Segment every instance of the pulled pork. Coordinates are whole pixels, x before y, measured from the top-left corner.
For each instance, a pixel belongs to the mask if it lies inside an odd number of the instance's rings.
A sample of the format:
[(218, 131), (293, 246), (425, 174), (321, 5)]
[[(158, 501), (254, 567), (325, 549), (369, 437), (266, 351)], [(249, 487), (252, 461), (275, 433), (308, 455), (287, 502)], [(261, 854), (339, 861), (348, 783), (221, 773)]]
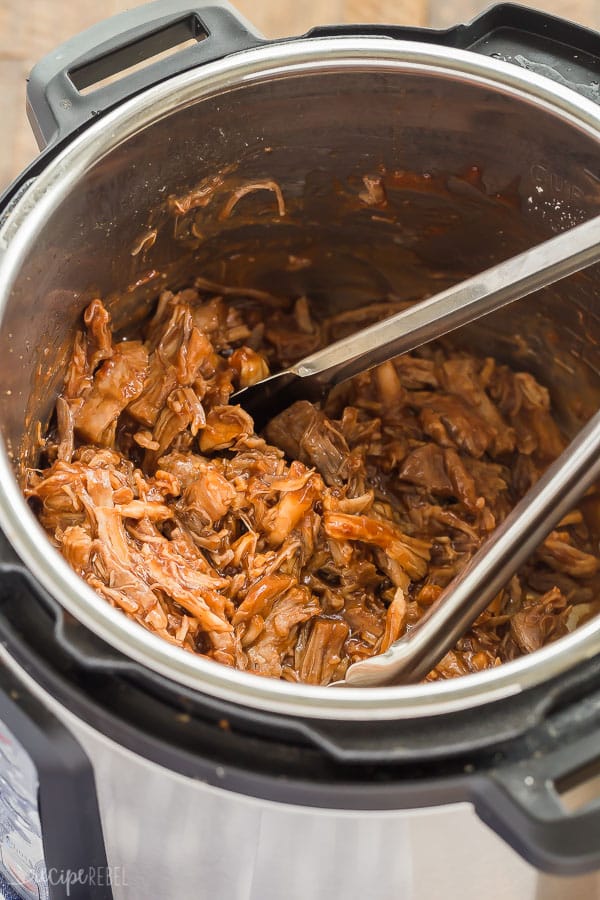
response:
[[(551, 415), (549, 393), (529, 374), (436, 345), (387, 363), (333, 392), (322, 409), (302, 400), (271, 421), (261, 437), (248, 414), (228, 401), (233, 390), (253, 383), (331, 338), (338, 321), (314, 321), (306, 297), (263, 320), (253, 302), (228, 300), (187, 289), (176, 295), (165, 291), (140, 340), (114, 341), (106, 307), (97, 299), (87, 308), (38, 468), (27, 470), (23, 487), (52, 541), (79, 575), (112, 605), (171, 643), (239, 669), (277, 678), (323, 685), (341, 678), (350, 663), (380, 652), (411, 628), (561, 449), (564, 441)], [(593, 492), (562, 522), (428, 678), (447, 678), (492, 667), (554, 640), (597, 613), (599, 561), (592, 531), (599, 505)]]

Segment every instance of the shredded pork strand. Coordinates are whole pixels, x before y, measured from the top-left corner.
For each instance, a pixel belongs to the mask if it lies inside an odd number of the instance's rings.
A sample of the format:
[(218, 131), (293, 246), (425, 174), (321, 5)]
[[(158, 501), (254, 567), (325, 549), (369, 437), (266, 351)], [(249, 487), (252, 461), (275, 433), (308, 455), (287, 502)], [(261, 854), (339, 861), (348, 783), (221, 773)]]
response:
[[(387, 363), (335, 391), (321, 409), (302, 400), (270, 422), (263, 436), (255, 434), (252, 418), (228, 400), (235, 389), (254, 383), (332, 338), (340, 319), (315, 321), (307, 297), (271, 312), (265, 322), (241, 289), (225, 300), (197, 282), (197, 288), (162, 295), (139, 340), (115, 342), (107, 309), (96, 299), (85, 312), (39, 468), (26, 471), (24, 490), (51, 539), (77, 573), (113, 606), (171, 643), (224, 664), (261, 675), (322, 685), (341, 678), (351, 663), (382, 651), (416, 624), (478, 548), (565, 444), (552, 415), (548, 391), (528, 373), (516, 372), (496, 362), (433, 346)], [(577, 510), (567, 516), (428, 678), (443, 679), (491, 667), (553, 641), (598, 612), (599, 560), (593, 526), (599, 520), (599, 498), (592, 491)], [(386, 313), (365, 309), (365, 322)], [(354, 310), (353, 328), (362, 325)]]

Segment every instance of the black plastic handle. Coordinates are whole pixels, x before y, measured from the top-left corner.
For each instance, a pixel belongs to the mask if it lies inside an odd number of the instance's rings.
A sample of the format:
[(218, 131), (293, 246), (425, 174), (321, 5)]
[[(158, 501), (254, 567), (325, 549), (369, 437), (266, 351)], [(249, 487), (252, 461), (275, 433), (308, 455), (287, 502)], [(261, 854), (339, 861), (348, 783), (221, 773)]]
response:
[[(542, 727), (529, 734), (523, 744), (521, 757), (511, 757), (488, 770), (484, 777), (473, 781), (474, 790), (473, 801), (481, 819), (535, 866), (545, 871), (565, 875), (574, 875), (600, 869), (600, 798), (595, 779), (600, 769), (600, 691), (548, 718)], [(571, 806), (565, 795), (569, 786), (577, 786), (580, 794)]]
[[(212, 0), (204, 5), (192, 0), (157, 0), (103, 21), (69, 40), (39, 62), (30, 73), (27, 94), (27, 110), (29, 119), (40, 148), (57, 141), (76, 131), (95, 117), (136, 94), (176, 74), (263, 43), (261, 36), (224, 0)], [(131, 72), (125, 71), (190, 40), (194, 43)], [(103, 84), (98, 83), (119, 75), (119, 79)]]
[(460, 24), (444, 30), (408, 26), (366, 25), (328, 26), (315, 28), (308, 32), (307, 37), (348, 36), (353, 35), (382, 36), (400, 40), (409, 40), (441, 45), (456, 49), (467, 50), (506, 61), (548, 78), (574, 90), (587, 98), (600, 104), (600, 39), (598, 33), (577, 24), (518, 4), (504, 3), (492, 7), (466, 24)]

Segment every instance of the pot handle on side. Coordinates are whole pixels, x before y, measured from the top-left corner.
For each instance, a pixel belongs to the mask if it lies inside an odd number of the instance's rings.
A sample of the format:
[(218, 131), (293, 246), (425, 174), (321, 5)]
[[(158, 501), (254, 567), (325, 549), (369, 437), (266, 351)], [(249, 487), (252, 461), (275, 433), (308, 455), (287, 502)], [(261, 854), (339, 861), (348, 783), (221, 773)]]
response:
[(505, 760), (472, 780), (471, 797), (480, 818), (532, 864), (543, 871), (563, 875), (578, 875), (600, 868), (600, 743), (600, 694), (595, 694), (576, 704), (574, 711), (563, 710), (546, 722), (542, 738), (533, 740), (532, 745), (520, 759)]
[[(99, 23), (64, 43), (38, 63), (30, 74), (27, 92), (27, 114), (40, 149), (73, 133), (97, 116), (142, 91), (174, 75), (231, 54), (263, 43), (262, 37), (224, 0), (210, 0), (205, 4), (191, 0), (155, 0), (155, 2), (129, 10)], [(161, 53), (161, 60), (149, 61)], [(165, 57), (165, 51), (174, 51)]]
[(465, 26), (460, 26), (457, 46), (510, 63), (544, 77), (577, 92), (589, 100), (600, 103), (600, 48), (597, 32), (576, 23), (533, 9), (516, 4), (506, 3), (491, 8)]
[(407, 40), (440, 45), (462, 50), (468, 50), (513, 64), (548, 78), (579, 93), (588, 99), (600, 103), (600, 48), (597, 32), (580, 25), (535, 9), (511, 3), (501, 3), (485, 11), (468, 23), (441, 30), (420, 27), (381, 25), (357, 25), (317, 27), (308, 32), (307, 37), (346, 36), (356, 35), (389, 37), (398, 40)]

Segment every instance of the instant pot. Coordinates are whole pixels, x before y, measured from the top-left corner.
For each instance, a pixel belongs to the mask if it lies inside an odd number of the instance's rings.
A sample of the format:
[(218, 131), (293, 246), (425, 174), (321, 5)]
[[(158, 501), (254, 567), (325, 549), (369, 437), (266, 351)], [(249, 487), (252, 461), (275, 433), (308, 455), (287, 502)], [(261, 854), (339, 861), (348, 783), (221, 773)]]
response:
[[(62, 46), (33, 69), (28, 88), (28, 112), (43, 152), (6, 193), (0, 207), (0, 657), (0, 868), (19, 897), (256, 900), (348, 898), (511, 898), (596, 897), (600, 888), (600, 808), (593, 780), (600, 756), (600, 621), (594, 620), (548, 647), (497, 668), (449, 681), (384, 688), (326, 688), (280, 682), (240, 672), (171, 646), (113, 609), (76, 576), (50, 543), (20, 493), (19, 471), (34, 462), (40, 434), (53, 408), (80, 313), (95, 295), (104, 299), (121, 329), (146, 316), (160, 291), (200, 275), (209, 283), (289, 297), (310, 296), (317, 315), (376, 302), (416, 300), (600, 212), (600, 37), (578, 26), (511, 4), (496, 6), (471, 23), (443, 31), (381, 26), (322, 27), (294, 40), (265, 41), (226, 4), (161, 0), (103, 23)], [(596, 266), (460, 332), (457, 343), (534, 373), (549, 386), (562, 427), (571, 436), (600, 404), (600, 272)], [(371, 176), (387, 178), (388, 202), (383, 210), (355, 200)], [(284, 209), (269, 189), (246, 194), (225, 215), (225, 196), (248, 182), (278, 184)]]

